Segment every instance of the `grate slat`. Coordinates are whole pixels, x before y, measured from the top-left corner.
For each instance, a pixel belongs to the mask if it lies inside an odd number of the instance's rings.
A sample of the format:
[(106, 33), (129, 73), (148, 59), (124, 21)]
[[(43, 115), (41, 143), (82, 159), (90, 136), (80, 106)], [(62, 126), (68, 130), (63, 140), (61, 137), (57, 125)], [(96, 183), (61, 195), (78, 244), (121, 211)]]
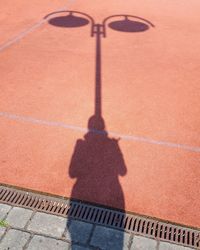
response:
[(7, 201), (8, 203), (9, 199), (10, 195), (11, 197), (12, 192), (8, 190), (5, 194), (4, 197), (5, 201)]
[(85, 214), (84, 212), (83, 219), (86, 220), (87, 220), (87, 219), (89, 215), (89, 213), (91, 209), (90, 207), (86, 207)]
[(11, 203), (15, 203), (13, 204), (17, 203), (18, 198), (19, 200), (20, 194), (21, 193), (16, 193), (16, 195), (11, 202)]
[(100, 215), (101, 212), (100, 212), (98, 208), (94, 208), (91, 218), (91, 222), (95, 223), (96, 221), (97, 216)]
[(7, 191), (4, 189), (3, 188), (0, 192), (0, 200), (3, 200), (4, 198), (4, 196)]
[(104, 224), (105, 218), (106, 220), (107, 211), (105, 210), (103, 210), (100, 218), (98, 222), (98, 223), (103, 224)]
[(16, 192), (15, 192), (11, 193), (11, 194), (9, 198), (9, 202), (13, 202), (12, 201), (15, 197), (16, 196)]
[(25, 206), (25, 204), (27, 200), (28, 194), (24, 194), (23, 197), (22, 201), (20, 202), (22, 206)]
[(40, 212), (40, 208), (42, 204), (42, 198), (39, 198), (37, 204), (35, 205), (35, 209), (39, 210)]
[(83, 208), (81, 212), (80, 213), (80, 219), (83, 219), (87, 208), (83, 206)]

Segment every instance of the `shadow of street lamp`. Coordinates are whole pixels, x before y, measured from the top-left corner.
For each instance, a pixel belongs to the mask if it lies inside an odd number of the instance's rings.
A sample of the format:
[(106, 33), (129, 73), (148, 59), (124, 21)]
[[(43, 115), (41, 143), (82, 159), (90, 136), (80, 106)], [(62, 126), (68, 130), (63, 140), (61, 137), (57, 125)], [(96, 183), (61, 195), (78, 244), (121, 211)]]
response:
[[(91, 22), (91, 36), (96, 38), (96, 62), (95, 85), (95, 108), (93, 117), (95, 121), (96, 120), (90, 129), (93, 130), (102, 130), (102, 110), (101, 99), (102, 101), (101, 94), (101, 38), (106, 36), (106, 28), (108, 23), (108, 27), (116, 31), (134, 33), (147, 31), (151, 27), (155, 26), (149, 21), (143, 18), (137, 16), (129, 15), (121, 14), (123, 15), (113, 15), (105, 18), (101, 24), (95, 22), (93, 18), (87, 14), (77, 11), (60, 11), (51, 13), (43, 18), (48, 19), (48, 23), (54, 26), (65, 28), (77, 28), (88, 25)], [(66, 13), (68, 15), (55, 17), (49, 18), (53, 15), (59, 14), (60, 13)], [(116, 20), (109, 22), (111, 18), (112, 19), (117, 19)]]

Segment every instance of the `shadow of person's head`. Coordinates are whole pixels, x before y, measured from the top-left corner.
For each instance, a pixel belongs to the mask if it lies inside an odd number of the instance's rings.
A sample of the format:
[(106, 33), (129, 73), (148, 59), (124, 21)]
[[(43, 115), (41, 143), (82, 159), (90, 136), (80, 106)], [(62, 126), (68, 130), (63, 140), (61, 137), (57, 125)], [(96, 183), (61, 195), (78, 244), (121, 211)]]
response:
[(105, 124), (104, 119), (100, 116), (94, 115), (90, 117), (88, 121), (88, 127), (89, 131), (105, 131)]

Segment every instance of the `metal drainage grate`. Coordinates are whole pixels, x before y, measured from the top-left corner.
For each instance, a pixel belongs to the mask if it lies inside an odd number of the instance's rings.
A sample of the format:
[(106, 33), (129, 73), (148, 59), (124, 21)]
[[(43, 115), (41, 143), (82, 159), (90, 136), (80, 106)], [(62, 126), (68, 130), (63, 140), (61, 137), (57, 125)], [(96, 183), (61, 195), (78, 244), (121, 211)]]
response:
[(0, 186), (0, 202), (14, 206), (18, 206), (48, 213), (65, 217), (69, 217), (87, 222), (106, 226), (137, 234), (160, 240), (166, 241), (182, 245), (196, 248), (200, 248), (200, 231), (158, 221), (140, 216), (134, 215), (100, 207), (95, 206), (80, 202), (61, 199), (56, 198), (37, 194), (29, 192), (21, 191), (11, 188)]

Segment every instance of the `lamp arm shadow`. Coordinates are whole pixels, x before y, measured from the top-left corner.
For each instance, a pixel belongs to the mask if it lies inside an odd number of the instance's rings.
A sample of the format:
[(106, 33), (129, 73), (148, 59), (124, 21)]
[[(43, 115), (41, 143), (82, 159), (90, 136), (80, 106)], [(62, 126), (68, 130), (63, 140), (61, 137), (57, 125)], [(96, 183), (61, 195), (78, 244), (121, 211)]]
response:
[(148, 20), (137, 16), (124, 14), (121, 14), (117, 15), (113, 15), (108, 17), (103, 20), (103, 25), (105, 25), (108, 20), (115, 17), (128, 17), (126, 18), (130, 17), (133, 18), (138, 19), (145, 22), (151, 26), (151, 27), (155, 28), (155, 25), (151, 22)]
[(89, 15), (85, 13), (77, 11), (71, 10), (60, 10), (62, 11), (58, 11), (47, 14), (43, 19), (48, 19), (50, 16), (61, 13), (67, 13), (72, 14), (74, 13), (82, 15), (86, 17), (90, 20), (92, 25), (91, 26), (91, 36), (93, 36), (93, 27), (95, 26), (95, 22), (93, 18)]

